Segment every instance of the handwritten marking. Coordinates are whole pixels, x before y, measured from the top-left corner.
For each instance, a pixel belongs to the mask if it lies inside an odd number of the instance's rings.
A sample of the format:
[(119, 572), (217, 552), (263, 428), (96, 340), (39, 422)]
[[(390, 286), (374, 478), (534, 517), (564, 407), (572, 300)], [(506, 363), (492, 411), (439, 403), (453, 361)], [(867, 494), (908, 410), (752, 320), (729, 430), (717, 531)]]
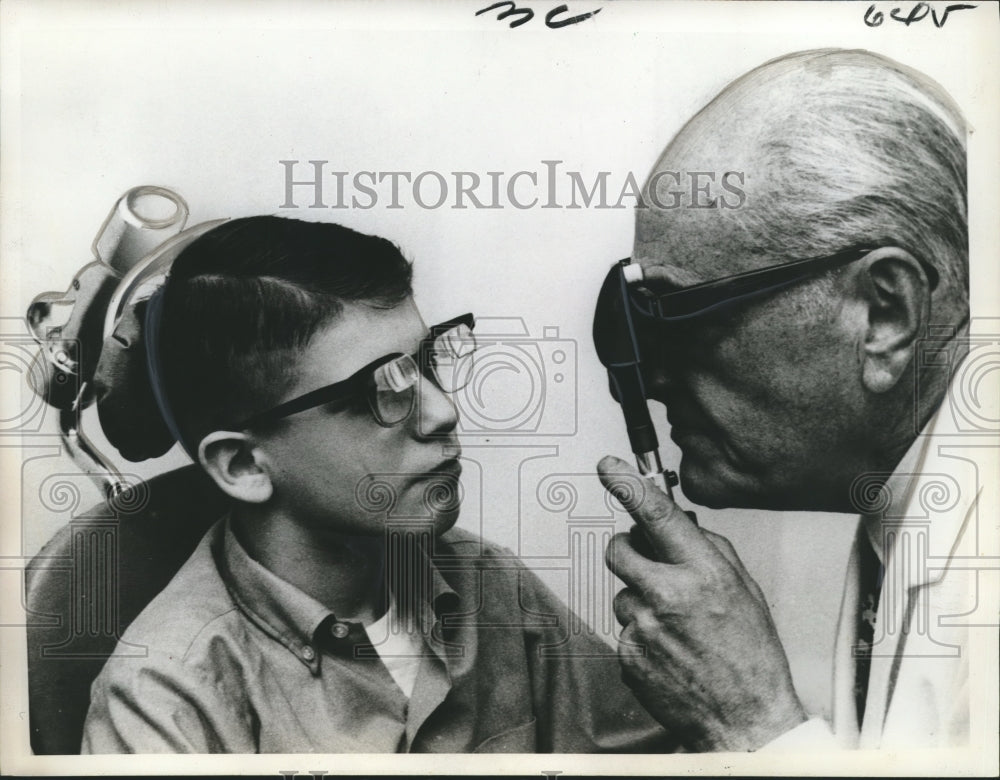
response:
[[(922, 1), (915, 4), (910, 10), (908, 14), (903, 15), (901, 7), (895, 7), (890, 11), (889, 16), (892, 20), (903, 24), (907, 27), (924, 19), (929, 15), (933, 24), (939, 29), (943, 27), (951, 12), (976, 8), (978, 6), (971, 4), (951, 4), (944, 9), (943, 13), (939, 16), (938, 11), (927, 3)], [(865, 24), (870, 27), (878, 27), (883, 23), (885, 16), (882, 11), (877, 10), (876, 5), (872, 4), (868, 8), (864, 17)]]
[[(534, 18), (534, 11), (526, 7), (518, 7), (513, 0), (502, 0), (479, 10), (474, 14), (478, 16), (503, 8), (504, 10), (497, 14), (496, 21), (502, 21), (513, 15), (520, 16), (508, 24), (511, 29), (526, 24)], [(565, 18), (557, 18), (569, 11), (567, 4), (560, 4), (547, 12), (545, 16), (545, 24), (550, 29), (558, 29), (580, 23), (594, 17), (601, 9)]]

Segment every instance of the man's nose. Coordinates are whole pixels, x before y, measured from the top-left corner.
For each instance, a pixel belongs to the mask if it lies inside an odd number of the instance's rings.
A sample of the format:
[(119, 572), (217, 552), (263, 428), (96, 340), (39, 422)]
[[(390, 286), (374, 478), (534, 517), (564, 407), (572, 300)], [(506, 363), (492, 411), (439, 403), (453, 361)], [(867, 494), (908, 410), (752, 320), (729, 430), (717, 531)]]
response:
[(458, 412), (452, 397), (444, 392), (435, 382), (422, 375), (418, 383), (417, 414), (417, 435), (422, 438), (429, 438), (451, 433), (456, 428), (458, 421)]

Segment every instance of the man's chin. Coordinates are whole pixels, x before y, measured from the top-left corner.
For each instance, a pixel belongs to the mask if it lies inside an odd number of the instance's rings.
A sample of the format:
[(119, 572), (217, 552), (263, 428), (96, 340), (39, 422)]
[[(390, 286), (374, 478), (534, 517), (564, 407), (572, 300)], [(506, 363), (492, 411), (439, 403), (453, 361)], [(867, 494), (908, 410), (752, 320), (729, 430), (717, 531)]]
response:
[(738, 477), (727, 479), (727, 475), (714, 469), (708, 470), (682, 461), (680, 469), (680, 485), (685, 497), (693, 503), (712, 509), (755, 509), (773, 511), (843, 511), (822, 504), (816, 492), (808, 494), (793, 490), (767, 489), (763, 486), (742, 484)]
[(685, 497), (692, 502), (710, 509), (745, 508), (756, 506), (758, 500), (751, 493), (727, 480), (717, 469), (706, 469), (697, 461), (684, 457), (679, 468), (680, 485)]

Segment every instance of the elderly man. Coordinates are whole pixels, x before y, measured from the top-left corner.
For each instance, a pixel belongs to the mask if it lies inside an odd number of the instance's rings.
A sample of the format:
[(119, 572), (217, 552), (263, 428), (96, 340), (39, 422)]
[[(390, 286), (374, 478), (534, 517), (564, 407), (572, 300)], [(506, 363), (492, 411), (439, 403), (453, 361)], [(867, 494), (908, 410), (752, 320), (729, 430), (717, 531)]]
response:
[[(976, 481), (927, 441), (955, 431), (947, 400), (950, 371), (966, 354), (969, 316), (965, 128), (958, 110), (940, 87), (900, 64), (866, 52), (825, 50), (795, 54), (767, 63), (730, 85), (682, 129), (655, 164), (637, 215), (634, 258), (644, 279), (630, 287), (643, 352), (645, 396), (665, 403), (672, 437), (681, 450), (680, 480), (687, 498), (705, 506), (862, 513), (848, 570), (834, 668), (833, 733), (845, 746), (956, 745), (968, 738), (968, 629), (955, 617), (974, 608), (975, 575), (947, 563), (971, 535), (965, 531), (976, 500)], [(622, 498), (638, 525), (631, 535), (617, 535), (607, 550), (608, 565), (628, 586), (616, 598), (624, 676), (649, 711), (696, 750), (753, 750), (766, 746), (816, 744), (832, 740), (827, 723), (807, 719), (762, 593), (725, 539), (699, 529), (662, 491)], [(703, 182), (741, 175), (745, 197), (738, 205), (697, 191), (680, 204), (670, 191), (690, 172), (704, 172)], [(943, 476), (954, 494), (931, 516), (921, 505), (928, 478)], [(621, 461), (605, 457), (598, 469), (607, 488), (635, 473)], [(922, 360), (921, 344), (933, 336), (938, 360)]]

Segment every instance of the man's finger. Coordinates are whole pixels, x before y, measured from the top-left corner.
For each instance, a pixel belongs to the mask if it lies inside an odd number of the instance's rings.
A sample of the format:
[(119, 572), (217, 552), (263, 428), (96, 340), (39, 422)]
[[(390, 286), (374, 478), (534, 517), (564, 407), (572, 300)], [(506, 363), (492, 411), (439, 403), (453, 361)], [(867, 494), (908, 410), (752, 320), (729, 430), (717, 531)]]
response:
[(619, 623), (623, 626), (625, 626), (634, 621), (637, 611), (640, 607), (641, 603), (641, 599), (636, 592), (628, 588), (624, 588), (616, 594), (613, 604), (614, 612)]
[(652, 560), (656, 560), (656, 554), (650, 542), (648, 537), (642, 527), (638, 525), (632, 525), (629, 529), (630, 542), (635, 550), (642, 555)]
[(730, 541), (725, 537), (719, 534), (703, 529), (702, 533), (715, 547), (737, 573), (746, 586), (753, 580), (743, 565)]
[(759, 586), (747, 570), (729, 540), (723, 536), (703, 529), (702, 534), (709, 539), (739, 575), (744, 585), (754, 596), (760, 602), (766, 604), (766, 600)]
[(742, 568), (741, 563), (731, 543), (726, 537), (708, 530), (702, 528), (702, 533), (718, 550), (734, 568)]
[(667, 568), (662, 564), (656, 562), (638, 552), (633, 545), (628, 534), (618, 533), (613, 536), (605, 551), (605, 562), (610, 571), (620, 578), (626, 585), (641, 593), (647, 592), (661, 582)]
[(703, 537), (695, 523), (662, 491), (653, 484), (651, 480), (643, 479), (636, 470), (624, 461), (612, 456), (607, 456), (600, 461), (597, 468), (599, 477), (606, 489), (614, 495), (637, 523), (644, 529), (657, 560), (669, 563), (681, 563), (703, 554), (710, 548), (710, 543)]

